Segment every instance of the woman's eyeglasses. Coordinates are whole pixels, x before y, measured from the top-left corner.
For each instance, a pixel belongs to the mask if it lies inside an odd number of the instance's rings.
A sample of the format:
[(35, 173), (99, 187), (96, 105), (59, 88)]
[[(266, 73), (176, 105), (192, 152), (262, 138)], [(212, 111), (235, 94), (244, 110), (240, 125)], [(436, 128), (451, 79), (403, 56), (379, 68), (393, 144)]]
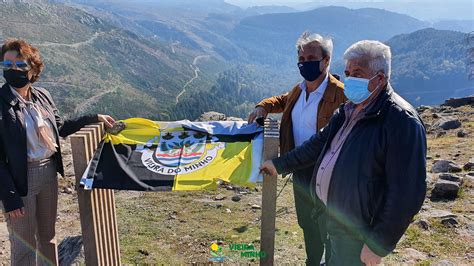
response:
[(32, 68), (24, 61), (20, 61), (14, 62), (7, 60), (0, 62), (0, 66), (4, 69), (2, 70), (11, 70), (15, 65), (17, 69), (23, 71), (28, 71)]

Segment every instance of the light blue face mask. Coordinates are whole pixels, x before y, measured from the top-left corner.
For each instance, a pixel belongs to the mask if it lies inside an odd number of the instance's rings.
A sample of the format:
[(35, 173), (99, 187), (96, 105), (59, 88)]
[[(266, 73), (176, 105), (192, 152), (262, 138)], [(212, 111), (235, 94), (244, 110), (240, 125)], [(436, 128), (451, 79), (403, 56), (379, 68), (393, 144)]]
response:
[(375, 75), (375, 76), (370, 79), (359, 78), (353, 77), (347, 77), (344, 82), (344, 92), (346, 96), (349, 100), (355, 104), (359, 104), (366, 100), (368, 98), (369, 98), (372, 93), (376, 91), (376, 89), (371, 93), (368, 89), (368, 85), (370, 81), (371, 80), (377, 76), (378, 74)]

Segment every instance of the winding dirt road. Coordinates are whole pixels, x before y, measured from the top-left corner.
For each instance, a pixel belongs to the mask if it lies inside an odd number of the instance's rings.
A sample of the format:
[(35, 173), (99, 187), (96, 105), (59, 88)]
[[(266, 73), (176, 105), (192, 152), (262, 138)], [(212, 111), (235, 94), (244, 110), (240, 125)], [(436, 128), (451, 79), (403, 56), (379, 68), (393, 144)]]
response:
[[(82, 112), (94, 104), (97, 103), (100, 98), (109, 93), (114, 92), (115, 92), (115, 89), (111, 89), (109, 90), (103, 91), (89, 98), (85, 99), (85, 101), (76, 106), (74, 110), (74, 114), (84, 113)], [(41, 86), (42, 84), (46, 84), (58, 86), (81, 87), (78, 85), (68, 83), (64, 83), (51, 81), (43, 81), (41, 82), (36, 82)], [(90, 91), (94, 91), (95, 89), (90, 88), (86, 88)]]
[(207, 58), (211, 56), (207, 55), (199, 55), (194, 58), (193, 62), (190, 66), (194, 71), (195, 75), (183, 86), (183, 90), (176, 96), (176, 104), (180, 103), (179, 102), (179, 98), (186, 92), (186, 88), (196, 79), (200, 76), (199, 75), (200, 70), (198, 66), (197, 65), (198, 61), (203, 58)]
[(43, 47), (63, 47), (78, 48), (81, 46), (90, 44), (96, 39), (100, 36), (108, 32), (95, 32), (93, 36), (89, 39), (84, 41), (71, 44), (60, 43), (48, 42), (41, 43), (37, 44), (34, 44)]

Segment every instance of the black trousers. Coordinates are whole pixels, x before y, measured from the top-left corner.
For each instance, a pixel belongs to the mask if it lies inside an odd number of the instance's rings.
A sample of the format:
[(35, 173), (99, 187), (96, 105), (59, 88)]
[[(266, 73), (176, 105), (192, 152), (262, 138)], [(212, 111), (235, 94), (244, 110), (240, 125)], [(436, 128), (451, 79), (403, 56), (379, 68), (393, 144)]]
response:
[[(293, 176), (293, 187), (296, 211), (299, 226), (302, 228), (304, 234), (305, 248), (307, 256), (306, 265), (320, 265), (323, 256), (325, 245), (329, 243), (327, 236), (326, 225), (325, 219), (326, 221), (325, 209), (323, 203), (318, 204), (314, 204), (310, 194), (309, 181), (307, 180), (312, 177), (302, 176), (302, 173), (295, 173)], [(327, 245), (326, 250), (326, 256), (325, 261), (328, 262), (330, 253)]]

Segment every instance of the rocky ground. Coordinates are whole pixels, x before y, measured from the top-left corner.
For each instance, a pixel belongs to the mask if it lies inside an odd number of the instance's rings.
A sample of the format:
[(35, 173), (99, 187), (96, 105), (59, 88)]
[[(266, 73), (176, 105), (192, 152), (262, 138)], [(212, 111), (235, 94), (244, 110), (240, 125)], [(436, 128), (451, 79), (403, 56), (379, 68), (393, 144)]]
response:
[[(259, 246), (261, 187), (252, 189), (236, 187), (228, 184), (222, 184), (217, 191), (162, 193), (116, 192), (122, 261), (128, 264), (160, 262), (166, 264), (207, 262), (211, 258), (210, 245), (215, 242), (223, 246), (223, 253), (229, 263), (258, 263), (256, 259), (241, 257), (239, 252), (231, 251), (228, 244), (253, 244), (257, 250)], [(415, 218), (393, 254), (384, 259), (385, 264), (402, 264), (474, 265), (474, 104), (470, 101), (461, 106), (422, 107), (418, 109), (427, 127), (429, 148), (427, 161), (428, 179), (428, 191), (426, 200), (421, 211)], [(277, 201), (276, 263), (304, 263), (305, 256), (302, 232), (297, 225), (291, 185), (291, 180), (285, 188), (286, 179), (280, 178), (278, 187), (283, 190)], [(67, 170), (66, 177), (59, 179), (61, 184), (58, 223), (58, 239), (62, 241), (67, 238), (69, 242), (81, 243), (78, 238), (69, 238), (81, 235), (76, 195), (73, 189), (73, 176), (69, 142), (64, 141), (65, 162)], [(0, 218), (0, 265), (8, 265), (9, 251), (8, 233), (4, 222)], [(224, 115), (216, 113), (207, 113), (200, 120), (219, 120), (226, 119)], [(80, 252), (74, 262), (83, 262), (83, 256)]]
[(428, 174), (427, 181), (428, 186), (427, 197), (421, 211), (410, 226), (393, 254), (386, 259), (387, 262), (403, 262), (428, 264), (433, 263), (445, 265), (472, 265), (474, 261), (474, 127), (474, 98), (471, 97), (469, 102), (464, 102), (465, 105), (453, 107), (449, 106), (433, 107), (421, 106), (418, 110), (427, 128), (428, 138), (427, 170)]

